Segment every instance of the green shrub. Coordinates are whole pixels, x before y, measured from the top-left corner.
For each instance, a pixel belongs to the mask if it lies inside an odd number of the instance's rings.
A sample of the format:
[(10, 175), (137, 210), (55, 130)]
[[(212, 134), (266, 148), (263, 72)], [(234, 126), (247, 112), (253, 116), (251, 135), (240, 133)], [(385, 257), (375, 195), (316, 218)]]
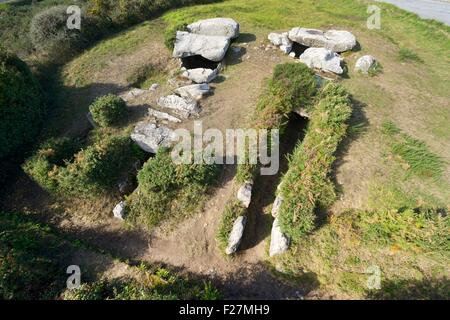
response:
[(177, 178), (176, 167), (171, 157), (170, 152), (166, 149), (161, 148), (153, 159), (149, 160), (139, 172), (137, 177), (138, 179), (139, 185), (143, 190), (157, 192), (166, 192), (174, 189), (177, 185)]
[(219, 247), (222, 252), (225, 252), (225, 250), (228, 245), (229, 236), (232, 230), (234, 223), (237, 218), (246, 214), (246, 210), (238, 200), (233, 200), (226, 205), (224, 211), (220, 220), (219, 227), (217, 233), (216, 239)]
[(154, 226), (169, 218), (184, 216), (194, 211), (204, 202), (207, 191), (215, 182), (218, 174), (218, 166), (205, 164), (175, 164), (172, 159), (171, 154), (171, 149), (167, 148), (160, 148), (155, 157), (148, 160), (140, 171), (137, 176), (139, 187), (129, 198), (130, 208), (129, 221), (136, 223), (142, 222), (148, 227)]
[(112, 138), (102, 141), (90, 146), (76, 154), (73, 161), (67, 164), (67, 166), (60, 168), (57, 176), (58, 186), (61, 192), (68, 195), (92, 197), (114, 187), (120, 177), (125, 171), (130, 170), (133, 164), (132, 143), (129, 137), (112, 137)]
[(102, 127), (107, 127), (118, 123), (122, 118), (126, 112), (126, 105), (125, 101), (121, 98), (113, 94), (109, 94), (98, 98), (90, 105), (89, 109), (92, 115), (94, 121)]
[(0, 47), (0, 159), (5, 159), (16, 155), (23, 152), (26, 148), (33, 140), (39, 132), (45, 112), (44, 102), (39, 84), (25, 63), (15, 56), (7, 52)]
[(282, 180), (281, 194), (284, 199), (280, 209), (279, 219), (282, 230), (295, 240), (312, 231), (315, 225), (315, 209), (317, 205), (325, 206), (331, 204), (335, 197), (333, 184), (328, 177), (332, 164), (335, 159), (333, 155), (346, 132), (347, 127), (346, 122), (351, 114), (351, 107), (348, 95), (343, 87), (330, 83), (324, 87), (312, 112), (308, 129), (305, 137), (301, 144), (296, 147), (289, 160), (289, 168)]
[(54, 255), (63, 251), (61, 241), (53, 236), (48, 228), (32, 222), (27, 221), (19, 214), (0, 212), (0, 299), (11, 300), (24, 300), (47, 299), (56, 297), (60, 291), (61, 292), (65, 284), (64, 273), (64, 267), (59, 265)]
[(52, 138), (42, 144), (34, 156), (27, 160), (23, 166), (24, 171), (40, 185), (41, 187), (50, 192), (56, 192), (58, 187), (58, 175), (59, 167), (63, 166), (73, 158), (74, 154), (80, 147), (79, 141), (75, 139), (63, 138), (56, 139)]
[(164, 37), (164, 42), (166, 47), (171, 51), (173, 51), (175, 44), (177, 31), (187, 31), (187, 23), (180, 23), (169, 27), (165, 30)]
[[(37, 50), (47, 52), (52, 56), (59, 59), (71, 50), (79, 50), (79, 48), (84, 46), (87, 40), (83, 38), (82, 34), (79, 30), (67, 28), (67, 20), (69, 16), (66, 12), (68, 6), (60, 5), (45, 9), (33, 17), (30, 27), (30, 38), (33, 45)], [(82, 22), (86, 23), (85, 18)]]

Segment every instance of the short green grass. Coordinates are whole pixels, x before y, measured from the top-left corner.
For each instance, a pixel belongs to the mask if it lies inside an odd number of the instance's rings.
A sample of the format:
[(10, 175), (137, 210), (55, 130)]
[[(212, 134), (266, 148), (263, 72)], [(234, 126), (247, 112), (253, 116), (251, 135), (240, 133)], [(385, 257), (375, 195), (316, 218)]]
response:
[(414, 52), (410, 49), (406, 48), (400, 48), (399, 53), (399, 57), (401, 61), (413, 61), (423, 63), (423, 60)]
[[(436, 297), (448, 299), (448, 291), (432, 289), (436, 287), (448, 287), (449, 270), (446, 266), (450, 261), (449, 240), (450, 220), (448, 216), (441, 216), (437, 211), (424, 209), (415, 211), (408, 209), (401, 210), (349, 211), (337, 216), (332, 216), (326, 225), (309, 237), (303, 238), (291, 252), (275, 259), (274, 263), (291, 274), (298, 275), (308, 272), (315, 275), (320, 283), (320, 289), (326, 294), (332, 294), (334, 298), (362, 298), (419, 299)], [(375, 266), (381, 270), (381, 290), (370, 289), (367, 284)]]
[(393, 155), (399, 157), (404, 164), (404, 169), (410, 173), (423, 177), (429, 177), (437, 179), (441, 177), (444, 172), (447, 163), (438, 155), (430, 151), (426, 144), (422, 141), (416, 139), (404, 133), (391, 121), (387, 121), (383, 123), (382, 128), (383, 133), (389, 137), (388, 144)]

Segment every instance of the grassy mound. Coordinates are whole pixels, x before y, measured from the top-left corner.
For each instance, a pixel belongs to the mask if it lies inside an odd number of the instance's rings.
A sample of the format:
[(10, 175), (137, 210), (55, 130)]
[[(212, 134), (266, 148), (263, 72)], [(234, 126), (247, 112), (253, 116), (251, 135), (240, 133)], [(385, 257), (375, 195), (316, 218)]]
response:
[(305, 137), (300, 145), (296, 147), (289, 160), (289, 169), (281, 181), (282, 186), (280, 193), (284, 199), (280, 209), (280, 225), (284, 233), (288, 234), (294, 241), (314, 229), (315, 213), (316, 206), (320, 205), (327, 207), (335, 201), (334, 187), (329, 178), (331, 166), (335, 159), (334, 154), (347, 129), (346, 122), (351, 114), (351, 107), (348, 95), (344, 88), (338, 85), (330, 83), (324, 87), (315, 106), (312, 110), (309, 126)]

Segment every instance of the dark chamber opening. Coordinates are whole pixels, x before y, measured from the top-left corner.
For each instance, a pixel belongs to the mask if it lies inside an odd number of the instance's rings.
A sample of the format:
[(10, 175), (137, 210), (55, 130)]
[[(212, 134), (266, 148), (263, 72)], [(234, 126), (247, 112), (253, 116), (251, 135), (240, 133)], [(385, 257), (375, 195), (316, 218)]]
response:
[(182, 63), (182, 66), (188, 69), (204, 68), (209, 69), (216, 69), (219, 64), (219, 62), (215, 62), (207, 59), (199, 55), (196, 55), (187, 57), (181, 59)]
[(294, 52), (296, 58), (299, 58), (302, 53), (307, 49), (310, 47), (308, 47), (296, 42), (293, 42), (293, 47), (291, 52)]

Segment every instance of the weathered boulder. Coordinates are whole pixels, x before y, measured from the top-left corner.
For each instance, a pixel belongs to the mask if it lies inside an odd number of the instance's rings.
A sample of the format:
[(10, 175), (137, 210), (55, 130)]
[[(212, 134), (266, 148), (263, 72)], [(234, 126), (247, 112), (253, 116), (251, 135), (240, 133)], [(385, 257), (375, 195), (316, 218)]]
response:
[(212, 81), (217, 77), (219, 72), (218, 69), (213, 69), (197, 68), (195, 69), (190, 69), (186, 70), (182, 73), (183, 77), (185, 77), (194, 82), (198, 84), (204, 83), (208, 83)]
[(162, 120), (165, 120), (176, 123), (180, 123), (181, 121), (181, 120), (167, 113), (159, 111), (149, 108), (148, 110), (148, 114), (151, 118), (152, 117)]
[(365, 56), (360, 57), (357, 61), (355, 65), (355, 70), (363, 73), (366, 74), (369, 72), (370, 68), (371, 68), (376, 64), (376, 60), (373, 56), (369, 55), (365, 55)]
[(123, 97), (122, 95), (123, 100), (127, 101), (138, 97), (143, 95), (143, 94), (147, 93), (147, 91), (139, 88), (133, 88), (127, 92)]
[(173, 54), (173, 58), (183, 58), (191, 56), (199, 55), (209, 60), (217, 62), (222, 61), (230, 44), (230, 39), (222, 36), (213, 36), (196, 34), (183, 31), (177, 31)]
[(246, 217), (244, 216), (239, 216), (235, 221), (231, 232), (229, 236), (228, 243), (228, 245), (225, 251), (227, 255), (230, 255), (234, 253), (238, 250), (239, 246), (241, 243), (246, 223)]
[(229, 39), (233, 39), (239, 37), (239, 24), (234, 20), (230, 18), (212, 18), (198, 21), (187, 26), (187, 30), (192, 33), (197, 34), (212, 36), (220, 36), (225, 37)]
[(280, 195), (278, 195), (275, 200), (273, 204), (271, 213), (274, 218), (276, 218), (278, 216), (279, 212), (280, 209), (283, 201), (283, 197)]
[(142, 122), (138, 123), (134, 130), (133, 134), (131, 134), (131, 139), (142, 149), (147, 152), (155, 154), (160, 147), (169, 147), (173, 141), (177, 140), (177, 136), (173, 130), (164, 126), (160, 126), (153, 123)]
[(205, 95), (209, 94), (211, 90), (209, 85), (207, 83), (203, 83), (201, 84), (197, 84), (185, 86), (179, 88), (175, 90), (175, 93), (186, 99), (199, 100), (201, 100)]
[(151, 91), (155, 91), (159, 88), (159, 84), (158, 83), (154, 83), (150, 86), (149, 90)]
[(301, 44), (308, 47), (325, 48), (335, 52), (342, 52), (346, 51), (351, 50), (356, 46), (356, 40), (355, 36), (351, 33), (347, 31), (339, 30), (331, 30), (324, 32), (320, 30), (316, 29), (312, 29), (302, 28), (297, 27), (292, 29), (289, 33), (289, 39), (293, 41)]
[(246, 181), (239, 189), (237, 194), (237, 198), (247, 209), (249, 206), (251, 201), (252, 195), (253, 181)]
[(121, 202), (117, 204), (113, 210), (113, 213), (114, 217), (120, 220), (124, 220), (125, 213), (126, 209), (126, 203), (123, 201), (121, 201)]
[(271, 33), (268, 35), (268, 39), (270, 40), (273, 45), (278, 46), (280, 50), (284, 52), (285, 54), (289, 54), (292, 50), (293, 46), (293, 42), (289, 39), (288, 34), (287, 32), (282, 34), (276, 33)]
[(168, 96), (162, 97), (158, 99), (157, 103), (160, 107), (165, 108), (172, 109), (176, 113), (182, 117), (187, 118), (192, 115), (196, 115), (200, 113), (200, 109), (196, 101), (191, 99), (187, 99), (180, 97), (176, 95), (170, 95)]
[(327, 72), (332, 72), (336, 74), (342, 74), (343, 70), (341, 66), (341, 57), (336, 53), (324, 48), (309, 48), (299, 57), (300, 61), (308, 66), (307, 67), (320, 69)]
[(270, 257), (281, 254), (285, 252), (289, 249), (290, 241), (288, 237), (283, 234), (279, 225), (279, 221), (278, 217), (274, 220), (271, 233), (271, 238), (269, 252)]

